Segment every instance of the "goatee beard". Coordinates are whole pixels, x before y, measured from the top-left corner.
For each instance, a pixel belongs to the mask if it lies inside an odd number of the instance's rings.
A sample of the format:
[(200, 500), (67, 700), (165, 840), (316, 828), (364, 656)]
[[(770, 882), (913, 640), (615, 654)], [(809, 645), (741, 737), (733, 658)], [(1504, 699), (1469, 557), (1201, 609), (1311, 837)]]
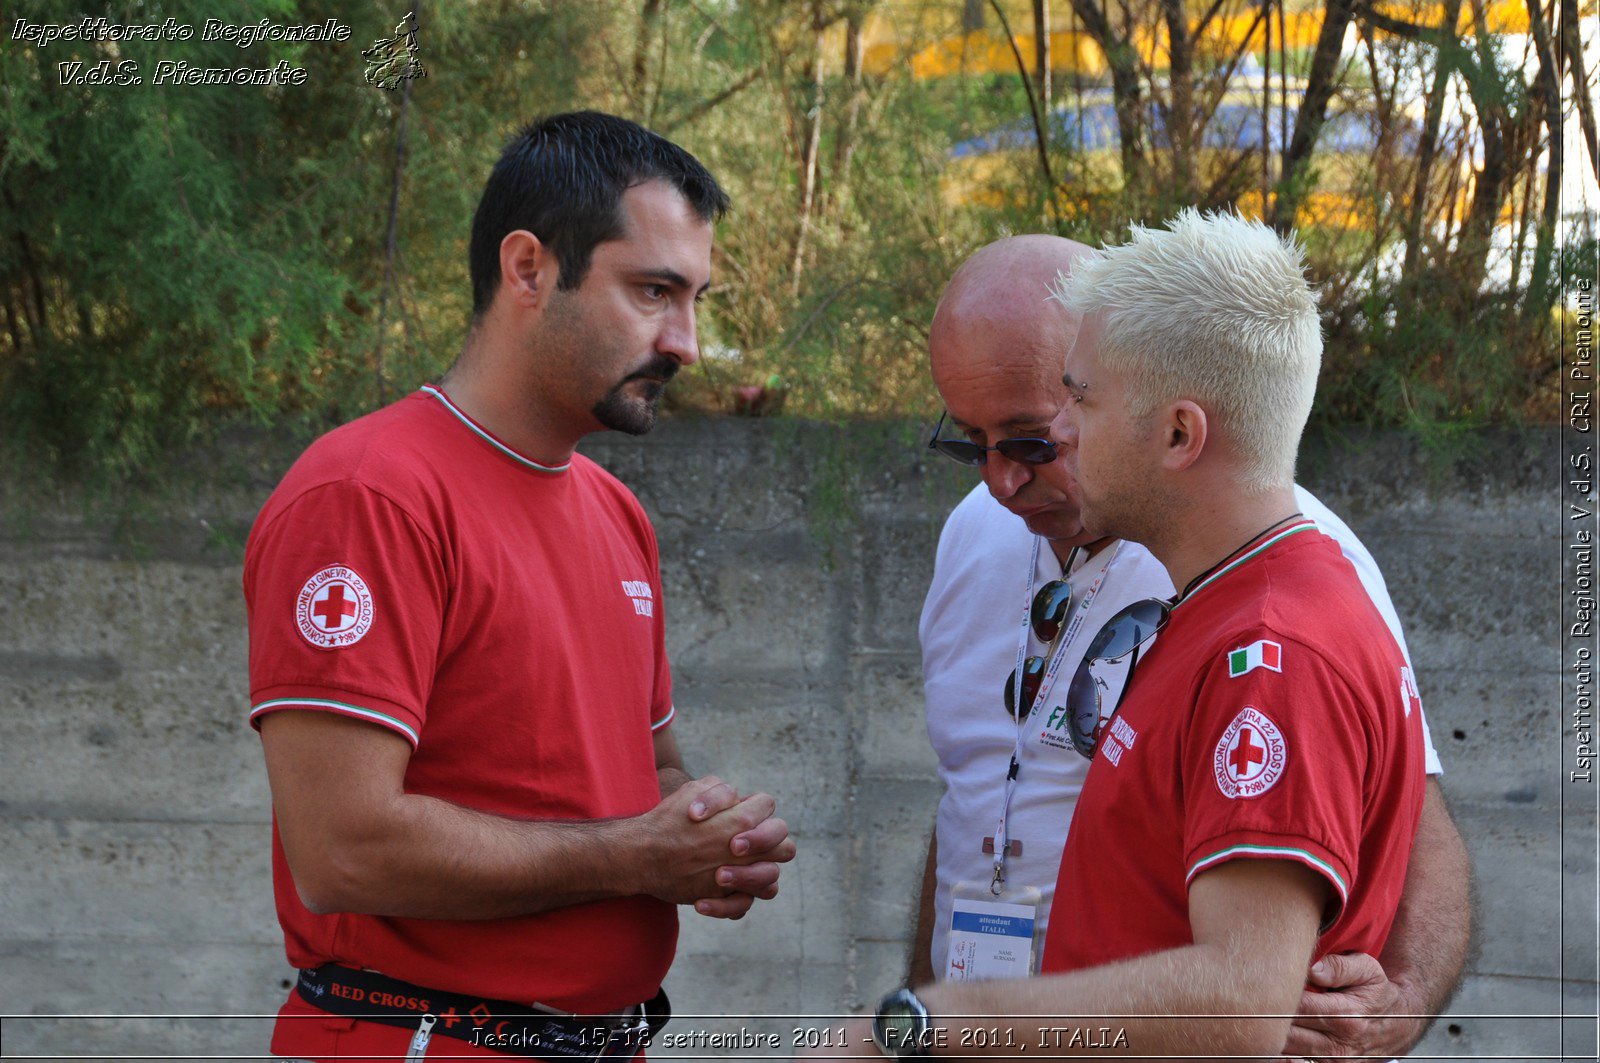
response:
[[(679, 364), (670, 359), (658, 358), (642, 369), (626, 377), (606, 393), (591, 409), (592, 416), (605, 428), (636, 436), (648, 433), (655, 425), (660, 403), (666, 384), (678, 372)], [(623, 389), (630, 383), (637, 380), (647, 380), (646, 399), (633, 399), (623, 394)]]

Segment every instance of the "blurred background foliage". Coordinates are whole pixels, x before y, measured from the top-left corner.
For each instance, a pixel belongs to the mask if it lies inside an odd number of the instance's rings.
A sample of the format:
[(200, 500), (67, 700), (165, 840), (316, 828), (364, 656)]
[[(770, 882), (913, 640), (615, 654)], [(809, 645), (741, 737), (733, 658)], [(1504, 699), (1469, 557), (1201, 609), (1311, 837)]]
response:
[[(500, 146), (534, 115), (578, 107), (635, 117), (697, 153), (728, 187), (736, 206), (719, 231), (699, 365), (679, 378), (670, 400), (678, 409), (830, 419), (934, 417), (938, 404), (922, 366), (927, 324), (948, 273), (978, 245), (1013, 232), (1052, 231), (1093, 242), (1125, 238), (1129, 219), (1157, 223), (1185, 204), (1233, 208), (1300, 230), (1321, 289), (1328, 347), (1315, 419), (1325, 425), (1407, 425), (1427, 432), (1558, 415), (1563, 292), (1595, 274), (1593, 56), (1582, 0), (461, 0), (418, 4), (415, 41), (426, 75), (387, 91), (364, 81), (361, 49), (393, 35), (407, 8), (313, 0), (153, 0), (80, 6), (24, 0), (7, 5), (6, 22), (75, 23), (87, 13), (122, 23), (186, 22), (198, 29), (190, 41), (7, 43), (0, 51), (0, 440), (16, 468), (110, 484), (149, 478), (170, 454), (241, 418), (313, 429), (379, 406), (443, 370), (459, 347), (470, 308), (465, 246), (475, 201)], [(353, 29), (347, 43), (204, 42), (198, 30), (208, 20), (307, 24), (337, 17)], [(210, 67), (304, 66), (305, 84), (281, 87), (153, 85), (159, 59)], [(143, 85), (74, 84), (64, 64), (136, 61)]]

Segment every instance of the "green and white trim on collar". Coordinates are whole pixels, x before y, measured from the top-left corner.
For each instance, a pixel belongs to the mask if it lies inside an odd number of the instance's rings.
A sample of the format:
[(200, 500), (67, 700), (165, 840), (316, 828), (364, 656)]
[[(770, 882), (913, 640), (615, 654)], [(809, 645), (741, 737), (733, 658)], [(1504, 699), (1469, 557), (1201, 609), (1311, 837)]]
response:
[(1205, 588), (1286, 539), (1304, 532), (1318, 530), (1314, 521), (1309, 518), (1304, 518), (1288, 526), (1270, 533), (1267, 537), (1253, 545), (1247, 545), (1238, 557), (1214, 571), (1173, 605), (1174, 610), (1187, 602)]
[(433, 385), (423, 385), (420, 390), (436, 399), (455, 417), (471, 431), (494, 448), (521, 465), (534, 471), (545, 473), (561, 473), (570, 469), (570, 462), (557, 466), (551, 466), (539, 463), (521, 454), (498, 439), (466, 414), (440, 389)]

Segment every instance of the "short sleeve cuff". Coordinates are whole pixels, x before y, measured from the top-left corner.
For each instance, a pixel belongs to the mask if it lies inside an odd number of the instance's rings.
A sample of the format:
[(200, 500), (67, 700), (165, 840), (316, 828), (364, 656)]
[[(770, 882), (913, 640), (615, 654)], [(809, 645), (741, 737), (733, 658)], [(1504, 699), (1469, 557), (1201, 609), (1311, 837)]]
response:
[(651, 728), (652, 732), (658, 731), (665, 727), (675, 718), (676, 712), (675, 705), (669, 705), (666, 709), (665, 714), (651, 723)]
[(384, 727), (404, 736), (414, 750), (418, 745), (422, 722), (415, 712), (397, 704), (367, 695), (315, 687), (277, 687), (255, 692), (249, 718), (251, 726), (259, 730), (261, 718), (269, 713), (284, 710), (305, 710), (330, 712)]
[(1442, 764), (1431, 738), (1431, 731), (1425, 713), (1421, 717), (1421, 725), (1424, 747), (1424, 764), (1425, 774), (1431, 776), (1439, 776), (1443, 774)]
[(1320, 932), (1325, 933), (1337, 923), (1347, 905), (1352, 878), (1346, 862), (1318, 843), (1302, 837), (1253, 831), (1238, 831), (1217, 836), (1195, 845), (1188, 858), (1185, 882), (1187, 887), (1201, 873), (1231, 861), (1241, 859), (1278, 859), (1299, 862), (1321, 875), (1330, 885), (1330, 895)]

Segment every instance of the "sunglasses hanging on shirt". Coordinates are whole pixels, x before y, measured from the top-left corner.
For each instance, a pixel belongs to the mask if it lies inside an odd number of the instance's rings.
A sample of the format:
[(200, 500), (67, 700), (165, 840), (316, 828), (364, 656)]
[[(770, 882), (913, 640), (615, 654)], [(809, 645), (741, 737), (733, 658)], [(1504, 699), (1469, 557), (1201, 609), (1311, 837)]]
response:
[[(1091, 642), (1069, 687), (1067, 701), (1071, 734), (1075, 748), (1086, 757), (1093, 758), (1104, 723), (1115, 712), (1132, 681), (1132, 668), (1136, 667), (1139, 649), (1166, 626), (1175, 606), (1202, 586), (1242, 551), (1277, 527), (1302, 516), (1298, 511), (1271, 524), (1214, 565), (1197, 576), (1172, 600), (1146, 599), (1132, 603), (1106, 623)], [(1103, 691), (1107, 687), (1094, 673), (1094, 665), (1116, 661), (1130, 654), (1134, 655), (1129, 674), (1124, 680), (1118, 700), (1109, 713), (1103, 711)]]
[[(1057, 639), (1060, 635), (1071, 604), (1073, 590), (1067, 579), (1055, 579), (1042, 586), (1035, 596), (1030, 609), (1030, 623), (1035, 637), (1047, 647), (1045, 655), (1028, 657), (1024, 664), (1022, 688), (1023, 696), (1021, 716), (1025, 717), (1030, 713), (1049, 659), (1055, 652)], [(1005, 684), (1004, 703), (1007, 712), (1014, 718), (1018, 716), (1016, 697), (1016, 673), (1014, 669)]]
[(1103, 690), (1106, 686), (1095, 674), (1094, 665), (1116, 662), (1132, 653), (1135, 661), (1121, 687), (1123, 694), (1131, 684), (1133, 667), (1137, 662), (1137, 651), (1164, 627), (1170, 615), (1171, 605), (1167, 600), (1151, 598), (1132, 603), (1109, 620), (1092, 640), (1069, 686), (1066, 703), (1071, 739), (1076, 750), (1085, 757), (1093, 758), (1104, 722), (1119, 706), (1113, 706), (1110, 714), (1103, 712)]

